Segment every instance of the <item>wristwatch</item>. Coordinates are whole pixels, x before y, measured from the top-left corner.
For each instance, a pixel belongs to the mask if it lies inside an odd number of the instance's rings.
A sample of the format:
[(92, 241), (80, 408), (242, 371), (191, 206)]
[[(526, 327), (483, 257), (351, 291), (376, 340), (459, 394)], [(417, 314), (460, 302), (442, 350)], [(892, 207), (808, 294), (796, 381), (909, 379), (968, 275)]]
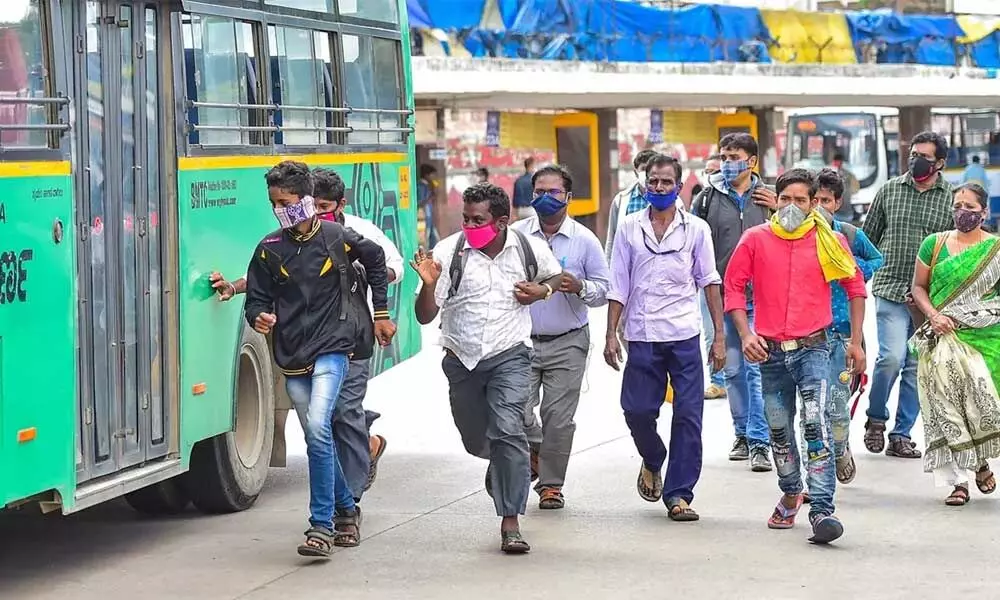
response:
[(586, 288), (586, 280), (581, 280), (581, 287), (580, 291), (576, 294), (579, 298), (583, 299), (585, 298)]

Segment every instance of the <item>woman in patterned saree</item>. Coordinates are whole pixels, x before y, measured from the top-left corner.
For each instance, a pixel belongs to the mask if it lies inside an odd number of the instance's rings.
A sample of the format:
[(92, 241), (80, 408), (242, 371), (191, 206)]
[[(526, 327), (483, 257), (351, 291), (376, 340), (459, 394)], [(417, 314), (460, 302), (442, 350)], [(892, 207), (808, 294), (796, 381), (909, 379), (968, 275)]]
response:
[(933, 473), (939, 485), (954, 487), (945, 501), (950, 506), (964, 506), (969, 500), (968, 471), (974, 471), (977, 488), (986, 495), (995, 491), (997, 483), (987, 461), (1000, 455), (1000, 399), (998, 393), (1000, 378), (1000, 297), (997, 292), (1000, 275), (1000, 240), (980, 228), (987, 214), (988, 198), (984, 188), (975, 184), (966, 184), (956, 189), (954, 197), (955, 229), (929, 236), (920, 246), (912, 288), (913, 301), (927, 319), (910, 340), (911, 349), (918, 354), (918, 389), (925, 434), (924, 470)]

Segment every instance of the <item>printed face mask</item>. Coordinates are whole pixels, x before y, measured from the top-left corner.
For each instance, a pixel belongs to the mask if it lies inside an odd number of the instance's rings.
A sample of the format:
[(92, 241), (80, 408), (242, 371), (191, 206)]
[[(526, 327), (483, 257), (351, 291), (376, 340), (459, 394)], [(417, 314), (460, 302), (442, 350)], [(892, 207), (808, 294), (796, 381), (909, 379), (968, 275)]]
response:
[(725, 181), (728, 185), (732, 185), (740, 176), (750, 168), (747, 160), (727, 160), (722, 163), (721, 168), (721, 172)]
[(489, 223), (477, 227), (463, 226), (463, 230), (467, 240), (472, 247), (480, 250), (490, 244), (497, 236), (499, 232), (494, 223)]
[(663, 211), (668, 209), (675, 204), (677, 199), (679, 190), (676, 187), (669, 192), (663, 193), (658, 193), (648, 190), (645, 193), (645, 199), (656, 211)]
[(982, 212), (971, 210), (964, 208), (956, 208), (953, 214), (955, 226), (958, 231), (965, 233), (973, 231), (981, 225), (985, 217)]
[(539, 217), (548, 217), (557, 214), (567, 206), (567, 202), (562, 201), (550, 194), (546, 193), (534, 199), (531, 204)]
[(296, 226), (312, 218), (316, 215), (314, 200), (311, 196), (304, 196), (298, 204), (294, 204), (283, 207), (275, 207), (273, 211), (276, 218), (283, 229), (288, 229)]
[(780, 224), (784, 230), (790, 233), (796, 231), (803, 223), (807, 216), (799, 207), (794, 204), (790, 204), (777, 211), (777, 216)]

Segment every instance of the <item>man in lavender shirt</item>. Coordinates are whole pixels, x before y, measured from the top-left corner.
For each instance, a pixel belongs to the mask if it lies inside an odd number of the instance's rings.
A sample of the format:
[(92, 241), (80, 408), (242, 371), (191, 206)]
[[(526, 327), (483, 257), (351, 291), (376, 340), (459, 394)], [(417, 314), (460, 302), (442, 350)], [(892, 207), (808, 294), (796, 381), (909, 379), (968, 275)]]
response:
[[(609, 269), (600, 243), (594, 233), (567, 216), (567, 207), (572, 195), (572, 177), (561, 165), (548, 165), (533, 173), (531, 183), (533, 192), (531, 205), (537, 216), (517, 221), (512, 227), (547, 243), (561, 264), (563, 271), (559, 289), (549, 300), (531, 306), (533, 359), (529, 403), (525, 411), (525, 426), (538, 476), (535, 488), (540, 497), (539, 509), (561, 509), (566, 505), (562, 490), (564, 484), (576, 426), (574, 419), (578, 405), (590, 347), (588, 307), (598, 307), (607, 303), (606, 296), (609, 283)], [(536, 406), (540, 411), (540, 422), (535, 413)]]
[[(612, 257), (605, 361), (617, 371), (623, 355), (616, 331), (624, 312), (624, 336), (629, 350), (622, 383), (621, 404), (642, 463), (636, 485), (640, 496), (651, 503), (664, 499), (670, 519), (677, 521), (696, 521), (700, 517), (690, 506), (702, 466), (702, 423), (705, 387), (700, 338), (701, 324), (699, 290), (704, 290), (715, 330), (722, 331), (723, 315), (719, 276), (708, 224), (676, 205), (681, 183), (678, 179), (675, 159), (659, 154), (647, 164), (646, 198), (650, 208), (626, 217), (618, 233)], [(669, 457), (665, 485), (661, 474), (668, 452), (657, 431), (657, 421), (666, 391), (668, 374), (674, 391)], [(725, 365), (725, 339), (716, 335), (710, 354), (714, 372)]]

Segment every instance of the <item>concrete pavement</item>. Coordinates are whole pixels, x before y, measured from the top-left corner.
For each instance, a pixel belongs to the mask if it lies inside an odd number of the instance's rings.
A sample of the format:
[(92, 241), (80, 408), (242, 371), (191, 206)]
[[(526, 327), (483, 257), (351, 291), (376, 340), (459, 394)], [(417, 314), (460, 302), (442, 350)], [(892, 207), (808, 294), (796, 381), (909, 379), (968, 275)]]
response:
[[(291, 600), (301, 598), (391, 599), (502, 598), (577, 598), (606, 599), (663, 597), (747, 599), (940, 598), (994, 592), (987, 580), (1000, 549), (997, 532), (998, 498), (973, 493), (973, 501), (961, 510), (943, 506), (944, 489), (936, 489), (918, 462), (868, 455), (861, 444), (864, 400), (853, 425), (860, 473), (854, 483), (838, 490), (838, 512), (848, 529), (842, 541), (829, 548), (810, 546), (804, 522), (791, 531), (771, 532), (764, 524), (778, 496), (775, 474), (751, 474), (746, 463), (730, 463), (726, 457), (733, 435), (726, 401), (706, 403), (705, 466), (694, 505), (703, 517), (695, 524), (670, 523), (662, 505), (643, 502), (633, 489), (639, 461), (618, 408), (619, 376), (602, 364), (603, 325), (596, 325), (592, 336), (596, 342), (578, 420), (578, 432), (566, 490), (568, 505), (564, 511), (538, 511), (534, 495), (522, 528), (534, 551), (526, 557), (505, 557), (498, 552), (498, 520), (481, 484), (486, 463), (465, 455), (450, 417), (434, 327), (425, 331), (426, 351), (371, 383), (371, 405), (385, 415), (375, 428), (390, 440), (377, 482), (365, 499), (364, 542), (360, 548), (339, 551), (329, 563), (309, 564), (294, 554), (305, 526), (307, 496), (304, 448), (294, 419), (289, 420), (290, 466), (272, 471), (265, 491), (252, 511), (212, 518), (193, 511), (170, 519), (145, 519), (119, 501), (68, 517), (18, 514), (0, 516), (0, 599), (130, 600), (140, 598)], [(869, 319), (869, 347), (874, 346), (873, 319)], [(593, 315), (593, 323), (603, 324), (603, 312)]]

